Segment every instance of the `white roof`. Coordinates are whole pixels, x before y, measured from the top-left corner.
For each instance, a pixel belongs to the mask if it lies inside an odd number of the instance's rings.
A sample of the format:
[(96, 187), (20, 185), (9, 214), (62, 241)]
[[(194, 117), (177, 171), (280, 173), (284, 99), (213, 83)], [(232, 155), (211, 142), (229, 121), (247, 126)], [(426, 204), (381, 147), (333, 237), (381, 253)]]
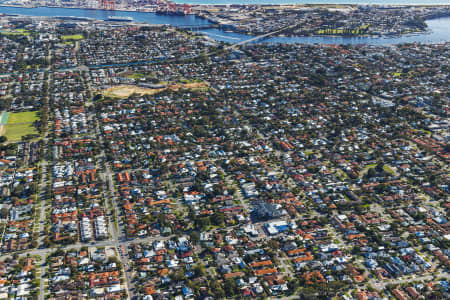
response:
[(109, 287), (107, 287), (107, 292), (110, 293), (121, 291), (122, 289), (120, 285), (121, 284), (117, 284)]

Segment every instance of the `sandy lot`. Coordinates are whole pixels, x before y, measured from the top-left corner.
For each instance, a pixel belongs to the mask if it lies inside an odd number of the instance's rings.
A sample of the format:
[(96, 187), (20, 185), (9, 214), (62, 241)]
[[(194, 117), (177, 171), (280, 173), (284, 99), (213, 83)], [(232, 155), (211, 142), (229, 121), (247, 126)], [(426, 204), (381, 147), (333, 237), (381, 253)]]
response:
[(168, 89), (172, 90), (187, 89), (204, 89), (208, 87), (208, 84), (205, 82), (201, 82), (199, 83), (188, 83), (184, 84), (180, 83), (168, 85), (166, 88), (157, 89), (145, 88), (140, 87), (131, 85), (125, 85), (115, 86), (107, 89), (102, 92), (105, 96), (125, 98), (128, 97), (134, 93), (142, 95), (152, 95)]

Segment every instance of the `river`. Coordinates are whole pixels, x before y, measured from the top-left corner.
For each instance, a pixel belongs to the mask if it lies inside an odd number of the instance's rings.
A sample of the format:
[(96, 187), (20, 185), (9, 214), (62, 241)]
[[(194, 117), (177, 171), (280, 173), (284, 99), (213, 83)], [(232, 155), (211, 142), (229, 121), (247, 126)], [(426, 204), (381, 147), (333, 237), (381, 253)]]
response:
[[(293, 37), (274, 37), (266, 39), (262, 42), (267, 43), (293, 43), (316, 44), (366, 44), (381, 45), (407, 43), (438, 43), (450, 41), (450, 17), (435, 19), (426, 21), (429, 27), (427, 32), (415, 34), (399, 36), (375, 38), (373, 37), (343, 37), (321, 36)], [(213, 28), (200, 31), (217, 40), (232, 43), (237, 43), (246, 40), (251, 39), (253, 36), (246, 35), (232, 32), (225, 32), (222, 30)]]
[[(16, 14), (32, 16), (48, 16), (46, 17), (60, 16), (69, 17), (67, 16), (85, 17), (102, 20), (106, 20), (110, 16), (127, 16), (132, 17), (134, 21), (155, 24), (168, 24), (176, 26), (192, 26), (207, 25), (211, 23), (207, 20), (192, 15), (182, 16), (175, 16), (157, 15), (154, 13), (138, 12), (116, 11), (81, 9), (59, 8), (40, 7), (34, 8), (24, 8), (0, 6), (0, 13), (9, 14)], [(416, 43), (433, 43), (446, 42), (450, 41), (450, 17), (426, 21), (430, 29), (425, 33), (395, 37), (380, 38), (364, 37), (330, 37), (326, 36), (304, 37), (275, 37), (264, 40), (265, 43), (302, 43), (313, 44), (317, 43), (322, 44), (379, 44)], [(247, 40), (254, 36), (224, 31), (220, 29), (213, 28), (199, 31), (217, 41), (222, 41), (232, 43), (236, 43)]]
[(204, 25), (211, 24), (208, 20), (196, 17), (194, 15), (180, 16), (157, 15), (154, 13), (141, 12), (123, 11), (97, 10), (90, 9), (62, 8), (39, 7), (33, 8), (12, 7), (2, 6), (0, 9), (0, 13), (11, 14), (18, 14), (32, 16), (47, 16), (45, 17), (59, 16), (70, 17), (68, 16), (85, 17), (102, 20), (106, 20), (110, 16), (128, 16), (132, 17), (134, 21), (155, 24), (170, 24), (175, 26), (190, 25), (188, 26)]

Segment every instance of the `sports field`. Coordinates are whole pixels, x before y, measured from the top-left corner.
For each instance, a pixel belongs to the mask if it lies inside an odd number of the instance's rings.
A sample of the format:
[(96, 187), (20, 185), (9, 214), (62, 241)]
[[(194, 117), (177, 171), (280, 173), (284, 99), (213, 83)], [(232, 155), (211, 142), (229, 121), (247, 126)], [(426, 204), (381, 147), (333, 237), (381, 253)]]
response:
[(9, 116), (7, 124), (27, 123), (31, 123), (39, 119), (37, 111), (30, 111), (30, 112), (10, 113), (9, 112)]
[(30, 32), (28, 30), (22, 29), (16, 29), (14, 30), (2, 30), (1, 29), (0, 34), (13, 36), (22, 35), (26, 36), (30, 35)]
[(61, 39), (64, 40), (80, 40), (84, 38), (83, 35), (79, 34), (75, 34), (77, 35), (65, 35), (61, 36)]
[[(1, 134), (6, 136), (9, 141), (20, 141), (23, 136), (30, 134), (38, 134), (38, 132), (34, 126), (33, 127), (33, 122), (39, 119), (38, 113), (36, 110), (31, 112), (9, 113), (9, 116), (7, 116), (7, 124), (2, 126)], [(3, 114), (2, 121), (6, 117)]]
[(8, 140), (13, 142), (16, 141), (20, 141), (23, 135), (24, 136), (25, 136), (29, 134), (36, 134), (38, 133), (35, 128), (31, 123), (27, 124), (15, 124), (5, 125), (6, 134), (5, 134)]

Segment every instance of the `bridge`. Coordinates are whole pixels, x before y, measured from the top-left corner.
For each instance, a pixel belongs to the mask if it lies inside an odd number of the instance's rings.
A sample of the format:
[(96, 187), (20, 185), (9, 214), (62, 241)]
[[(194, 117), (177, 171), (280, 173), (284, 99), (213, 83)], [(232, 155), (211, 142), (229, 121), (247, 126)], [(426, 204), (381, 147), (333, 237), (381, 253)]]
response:
[(216, 24), (210, 24), (206, 25), (182, 25), (176, 26), (177, 28), (190, 30), (191, 31), (196, 31), (206, 29), (214, 28), (218, 28), (219, 26)]
[(244, 41), (234, 44), (228, 48), (233, 49), (235, 49), (240, 46), (257, 41), (263, 39), (267, 38), (273, 35), (275, 35), (288, 29), (291, 29), (296, 27), (298, 25), (296, 24), (288, 26), (287, 26), (275, 31), (260, 35)]

